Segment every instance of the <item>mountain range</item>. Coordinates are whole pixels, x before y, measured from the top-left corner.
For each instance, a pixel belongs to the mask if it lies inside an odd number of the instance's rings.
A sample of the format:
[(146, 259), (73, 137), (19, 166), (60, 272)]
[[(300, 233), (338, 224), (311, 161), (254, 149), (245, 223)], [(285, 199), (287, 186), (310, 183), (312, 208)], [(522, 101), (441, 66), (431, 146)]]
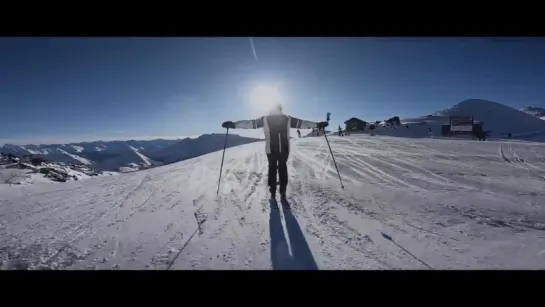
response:
[[(225, 134), (204, 134), (198, 137), (173, 140), (159, 139), (150, 140), (102, 141), (86, 142), (63, 144), (36, 144), (20, 145), (6, 144), (0, 147), (0, 152), (7, 154), (12, 154), (18, 157), (31, 156), (41, 156), (48, 161), (76, 165), (83, 165), (99, 171), (113, 171), (120, 172), (133, 171), (181, 161), (223, 149), (225, 142)], [(545, 108), (535, 107), (527, 107), (519, 110), (499, 103), (480, 99), (470, 99), (461, 102), (451, 107), (421, 117), (400, 119), (404, 127), (397, 128), (379, 125), (373, 131), (365, 131), (373, 134), (406, 137), (427, 137), (430, 128), (435, 135), (439, 135), (443, 124), (448, 122), (448, 116), (459, 115), (472, 115), (475, 120), (483, 121), (485, 130), (490, 131), (490, 136), (504, 137), (511, 133), (514, 138), (535, 141), (545, 141), (545, 112)], [(232, 133), (227, 139), (227, 148), (259, 141), (261, 139), (244, 137)]]
[[(6, 144), (0, 147), (0, 152), (7, 154), (12, 154), (18, 157), (31, 156), (41, 156), (48, 161), (72, 164), (82, 164), (101, 171), (132, 171), (181, 161), (222, 149), (225, 143), (225, 134), (205, 134), (195, 138), (189, 138), (174, 140), (157, 139), (153, 140), (102, 141), (87, 142), (64, 144), (38, 144), (20, 145)], [(227, 147), (235, 146), (258, 141), (261, 139), (242, 137), (232, 133), (227, 140)]]

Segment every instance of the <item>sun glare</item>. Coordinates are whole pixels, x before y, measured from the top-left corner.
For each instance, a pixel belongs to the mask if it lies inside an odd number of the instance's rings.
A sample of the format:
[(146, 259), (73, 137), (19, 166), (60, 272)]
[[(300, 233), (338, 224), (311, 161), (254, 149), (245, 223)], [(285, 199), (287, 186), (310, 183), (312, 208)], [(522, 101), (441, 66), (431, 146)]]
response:
[(252, 92), (250, 98), (250, 105), (253, 111), (258, 113), (260, 115), (264, 115), (270, 111), (274, 107), (278, 104), (284, 104), (283, 99), (279, 91), (276, 87), (268, 85), (260, 85), (255, 88)]

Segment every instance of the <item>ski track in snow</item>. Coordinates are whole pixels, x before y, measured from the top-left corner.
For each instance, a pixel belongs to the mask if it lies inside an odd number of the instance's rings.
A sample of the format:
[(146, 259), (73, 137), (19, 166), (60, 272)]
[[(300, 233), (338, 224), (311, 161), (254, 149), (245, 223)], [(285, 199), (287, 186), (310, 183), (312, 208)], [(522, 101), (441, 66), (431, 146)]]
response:
[(545, 146), (533, 143), (399, 138), (357, 135), (329, 138), (345, 188), (341, 189), (334, 163), (323, 137), (294, 139), (288, 164), (289, 178), (287, 202), (270, 200), (267, 185), (267, 159), (262, 142), (226, 149), (219, 195), (216, 195), (222, 151), (166, 166), (138, 172), (65, 183), (61, 185), (39, 184), (18, 187), (0, 186), (0, 268), (5, 269), (396, 269), (541, 269), (545, 267)]

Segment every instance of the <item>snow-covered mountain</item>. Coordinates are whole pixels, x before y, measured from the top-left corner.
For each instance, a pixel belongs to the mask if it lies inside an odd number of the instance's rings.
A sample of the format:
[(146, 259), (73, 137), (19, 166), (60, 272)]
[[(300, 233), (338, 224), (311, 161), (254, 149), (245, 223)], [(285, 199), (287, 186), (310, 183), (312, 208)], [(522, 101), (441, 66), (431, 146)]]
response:
[(517, 109), (498, 103), (490, 101), (478, 99), (470, 99), (461, 102), (449, 108), (435, 112), (429, 115), (415, 118), (402, 118), (400, 126), (389, 127), (382, 125), (378, 128), (371, 131), (366, 131), (366, 133), (372, 133), (378, 135), (386, 135), (402, 137), (428, 137), (428, 129), (431, 128), (435, 136), (441, 135), (441, 126), (448, 123), (450, 116), (473, 116), (474, 120), (483, 122), (483, 129), (489, 131), (491, 137), (506, 137), (510, 132), (514, 138), (535, 141), (545, 141), (545, 122), (539, 118)]
[(0, 185), (4, 184), (13, 185), (19, 185), (39, 183), (64, 182), (75, 180), (87, 179), (96, 176), (111, 175), (115, 175), (115, 172), (104, 172), (95, 170), (88, 165), (82, 164), (75, 164), (60, 162), (42, 161), (44, 160), (37, 157), (31, 158), (27, 157), (23, 158), (16, 157), (12, 155), (5, 155), (0, 152)]
[[(226, 134), (204, 134), (195, 139), (187, 138), (160, 150), (147, 152), (147, 154), (150, 158), (163, 163), (168, 164), (181, 161), (192, 158), (215, 151), (222, 150), (225, 144)], [(227, 138), (227, 148), (250, 143), (261, 141), (261, 139), (244, 137), (234, 134), (229, 134)]]
[(219, 195), (216, 195), (222, 150), (189, 160), (143, 171), (70, 182), (61, 185), (43, 184), (16, 187), (0, 186), (0, 268), (6, 269), (366, 269), (543, 269), (545, 253), (545, 195), (543, 187), (545, 175), (545, 146), (539, 143), (498, 141), (477, 142), (468, 140), (418, 139), (353, 134), (346, 137), (331, 136), (329, 140), (345, 187), (341, 188), (337, 172), (324, 138), (293, 138), (288, 166), (289, 180), (287, 201), (271, 200), (267, 188), (267, 158), (261, 142), (226, 149)]
[(529, 106), (521, 109), (520, 110), (528, 114), (541, 118), (545, 117), (545, 108), (537, 107), (533, 107)]
[[(43, 155), (46, 160), (74, 164), (83, 164), (102, 171), (132, 171), (175, 162), (205, 154), (223, 148), (225, 134), (212, 134), (210, 135), (203, 135), (196, 139), (187, 138), (183, 140), (168, 140), (160, 139), (145, 141), (130, 140), (126, 141), (111, 141), (105, 142), (101, 141), (66, 144), (38, 145), (16, 145), (6, 144), (0, 148), (0, 152), (10, 153), (20, 157), (30, 155)], [(257, 139), (241, 137), (237, 135), (230, 135), (228, 141), (229, 147), (256, 141)]]
[(20, 157), (30, 155), (42, 155), (47, 160), (55, 162), (61, 162), (73, 164), (84, 164), (100, 170), (109, 171), (119, 171), (119, 167), (132, 166), (136, 165), (139, 169), (162, 164), (147, 158), (143, 152), (159, 150), (175, 143), (180, 140), (166, 140), (159, 139), (147, 141), (137, 141), (133, 140), (125, 141), (101, 141), (66, 144), (18, 145), (6, 144), (0, 148), (0, 152), (10, 153)]
[(71, 154), (88, 154), (94, 152), (101, 152), (107, 150), (114, 152), (120, 149), (126, 149), (127, 146), (132, 146), (143, 151), (151, 151), (160, 149), (175, 143), (180, 140), (172, 140), (157, 139), (153, 140), (149, 140), (139, 141), (135, 140), (119, 141), (99, 141), (64, 144), (21, 145), (17, 145), (5, 144), (4, 146), (0, 146), (0, 151), (7, 153), (12, 153), (18, 155), (46, 155), (61, 149)]
[(472, 115), (475, 120), (483, 121), (485, 130), (490, 130), (492, 136), (504, 136), (511, 132), (514, 135), (523, 135), (531, 133), (545, 133), (545, 122), (539, 119), (529, 115), (514, 108), (495, 102), (478, 99), (471, 99), (462, 102), (448, 109), (436, 112), (434, 116), (442, 116), (446, 118), (449, 116), (468, 115)]

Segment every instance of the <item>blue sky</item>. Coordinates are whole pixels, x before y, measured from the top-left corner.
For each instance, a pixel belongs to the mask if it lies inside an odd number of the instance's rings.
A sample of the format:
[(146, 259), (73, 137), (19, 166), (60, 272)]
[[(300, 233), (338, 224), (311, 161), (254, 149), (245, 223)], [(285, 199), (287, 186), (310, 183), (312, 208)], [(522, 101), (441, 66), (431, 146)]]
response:
[[(334, 127), (354, 116), (367, 120), (380, 120), (396, 115), (403, 117), (424, 115), (470, 98), (487, 99), (518, 108), (529, 105), (545, 107), (545, 39), (513, 38), (254, 38), (255, 58), (249, 38), (0, 38), (0, 143), (44, 143), (117, 139), (190, 136), (216, 132), (222, 133), (221, 123), (226, 120), (250, 119), (263, 114), (264, 110), (252, 94), (257, 87), (276, 87), (287, 113), (308, 120), (324, 120), (326, 112), (332, 112), (331, 123)], [(262, 135), (262, 131), (234, 130), (240, 135)]]

